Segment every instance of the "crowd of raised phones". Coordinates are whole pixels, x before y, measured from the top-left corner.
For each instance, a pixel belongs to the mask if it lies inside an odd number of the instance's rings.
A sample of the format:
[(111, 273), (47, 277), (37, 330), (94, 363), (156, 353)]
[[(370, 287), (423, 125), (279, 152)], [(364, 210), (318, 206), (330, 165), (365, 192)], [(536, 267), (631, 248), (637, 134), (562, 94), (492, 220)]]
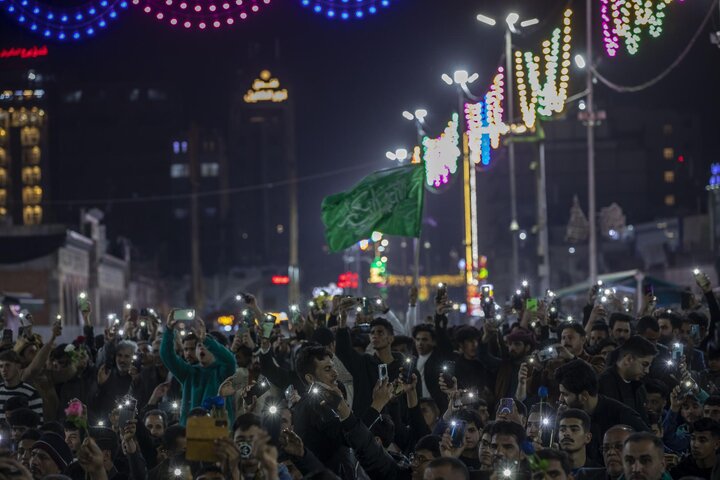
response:
[[(593, 285), (582, 312), (564, 312), (560, 300), (549, 291), (541, 298), (531, 298), (526, 283), (505, 306), (496, 305), (490, 288), (482, 288), (481, 317), (472, 321), (460, 315), (442, 285), (431, 299), (419, 303), (417, 288), (410, 289), (406, 311), (393, 313), (384, 300), (340, 296), (315, 298), (306, 309), (291, 307), (289, 320), (280, 322), (264, 313), (253, 295), (243, 293), (237, 317), (227, 328), (211, 328), (191, 310), (173, 310), (162, 320), (152, 309), (128, 309), (124, 318), (111, 321), (103, 335), (79, 337), (70, 344), (57, 342), (63, 328), (56, 322), (48, 339), (32, 331), (31, 316), (24, 313), (16, 341), (4, 334), (0, 354), (0, 479), (184, 480), (297, 479), (490, 479), (601, 480), (720, 479), (720, 334), (720, 307), (707, 276), (695, 271), (696, 295), (685, 291), (680, 308), (657, 307), (652, 290), (645, 290), (638, 308), (608, 285)], [(92, 306), (84, 299), (78, 307), (86, 325), (92, 324)]]

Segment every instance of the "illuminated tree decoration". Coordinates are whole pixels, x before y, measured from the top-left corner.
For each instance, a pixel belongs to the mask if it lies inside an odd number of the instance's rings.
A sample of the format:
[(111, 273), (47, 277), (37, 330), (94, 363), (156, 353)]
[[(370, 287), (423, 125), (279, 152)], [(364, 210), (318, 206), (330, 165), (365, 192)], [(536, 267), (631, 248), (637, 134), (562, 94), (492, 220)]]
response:
[(74, 7), (63, 8), (47, 5), (41, 1), (23, 0), (0, 0), (0, 8), (8, 14), (19, 24), (23, 27), (46, 38), (63, 41), (68, 40), (78, 40), (93, 36), (98, 32), (106, 28), (110, 22), (115, 20), (121, 11), (127, 9), (129, 0), (91, 0)]
[(423, 157), (425, 161), (426, 171), (426, 183), (437, 188), (444, 184), (448, 183), (450, 176), (457, 172), (457, 162), (461, 153), (458, 145), (459, 141), (458, 123), (459, 117), (457, 113), (454, 113), (451, 120), (439, 138), (434, 138), (424, 137), (422, 142), (423, 148)]
[(246, 20), (251, 14), (259, 12), (262, 5), (269, 4), (271, 0), (132, 0), (133, 4), (139, 6), (144, 12), (160, 21), (166, 21), (172, 26), (182, 27), (186, 29), (196, 28), (201, 30), (210, 29), (217, 29), (224, 26), (232, 26), (239, 20)]
[(307, 8), (311, 8), (316, 13), (322, 15), (330, 19), (334, 19), (338, 18), (343, 20), (356, 19), (362, 19), (366, 17), (374, 15), (384, 8), (387, 8), (390, 4), (390, 0), (300, 0), (302, 5)]
[(643, 30), (647, 29), (650, 36), (656, 38), (662, 33), (663, 22), (666, 15), (665, 9), (674, 0), (601, 0), (601, 15), (603, 39), (607, 54), (612, 57), (616, 56), (620, 46), (620, 41), (624, 42), (626, 50), (633, 56), (638, 51)]
[[(524, 126), (528, 128), (533, 128), (536, 121), (536, 112), (547, 117), (563, 111), (568, 93), (571, 42), (572, 38), (571, 21), (572, 11), (569, 9), (564, 12), (563, 29), (557, 28), (551, 33), (551, 39), (543, 42), (543, 53), (542, 60), (544, 67), (545, 81), (541, 83), (541, 57), (529, 52), (522, 53), (515, 52), (515, 70), (518, 89), (519, 103)], [(528, 86), (530, 91), (528, 95)]]

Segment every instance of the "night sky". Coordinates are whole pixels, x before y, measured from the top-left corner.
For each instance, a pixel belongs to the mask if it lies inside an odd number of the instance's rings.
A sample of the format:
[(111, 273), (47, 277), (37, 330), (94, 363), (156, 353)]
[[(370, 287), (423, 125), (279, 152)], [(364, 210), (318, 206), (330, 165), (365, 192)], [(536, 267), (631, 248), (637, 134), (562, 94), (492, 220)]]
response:
[[(318, 210), (323, 196), (347, 188), (371, 171), (393, 165), (383, 156), (387, 150), (410, 145), (415, 139), (414, 126), (400, 116), (403, 109), (428, 108), (431, 135), (438, 135), (456, 104), (455, 93), (440, 80), (440, 74), (462, 68), (481, 74), (473, 89), (477, 95), (483, 92), (503, 55), (502, 30), (481, 25), (474, 17), (479, 12), (502, 19), (515, 7), (523, 18), (536, 16), (543, 22), (515, 41), (519, 46), (536, 48), (555, 26), (560, 25), (564, 6), (575, 4), (573, 53), (584, 53), (584, 2), (548, 1), (393, 0), (392, 6), (375, 17), (353, 22), (329, 21), (300, 6), (300, 0), (277, 0), (246, 22), (218, 31), (180, 31), (146, 16), (134, 7), (104, 33), (89, 41), (54, 48), (57, 64), (80, 77), (134, 81), (167, 86), (197, 98), (195, 108), (204, 115), (227, 118), (226, 106), (218, 100), (227, 89), (234, 89), (234, 70), (242, 65), (249, 42), (271, 43), (277, 39), (283, 64), (296, 103), (299, 173), (301, 177), (363, 164), (367, 169), (301, 184), (301, 259), (307, 278), (314, 282), (329, 281), (339, 272), (339, 255), (330, 262), (322, 261), (322, 227)], [(660, 84), (640, 94), (617, 95), (598, 85), (597, 102), (607, 105), (619, 102), (641, 106), (663, 104), (671, 108), (698, 111), (704, 120), (707, 156), (717, 156), (717, 109), (720, 104), (720, 49), (709, 44), (708, 31), (718, 29), (717, 14), (682, 65)], [(634, 57), (622, 51), (617, 59), (604, 59), (597, 68), (616, 82), (628, 84), (642, 83), (664, 69), (683, 49), (699, 25), (711, 1), (695, 0), (672, 4), (667, 10), (666, 29), (660, 40), (643, 36), (640, 52)], [(457, 184), (446, 195), (428, 195), (426, 214), (441, 222), (432, 235), (443, 251), (460, 244), (462, 206)], [(21, 30), (5, 16), (0, 16), (0, 47), (43, 43)], [(584, 76), (572, 70), (571, 94), (584, 89)], [(596, 54), (603, 55), (598, 20), (594, 25)], [(122, 192), (124, 196), (148, 192)]]

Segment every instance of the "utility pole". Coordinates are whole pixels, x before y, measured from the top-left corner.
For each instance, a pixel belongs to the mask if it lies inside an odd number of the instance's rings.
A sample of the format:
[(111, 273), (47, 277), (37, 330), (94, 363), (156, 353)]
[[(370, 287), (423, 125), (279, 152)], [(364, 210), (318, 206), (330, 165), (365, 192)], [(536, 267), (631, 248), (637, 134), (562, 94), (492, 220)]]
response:
[(297, 186), (297, 165), (295, 147), (294, 103), (292, 99), (288, 103), (285, 110), (285, 123), (286, 139), (285, 143), (288, 172), (290, 180), (288, 192), (289, 200), (289, 254), (288, 275), (290, 279), (288, 299), (290, 305), (298, 304), (300, 299), (299, 247), (298, 248), (299, 234)]
[(200, 254), (200, 235), (199, 237), (200, 226), (198, 198), (199, 182), (199, 161), (198, 157), (199, 143), (199, 133), (197, 125), (193, 122), (191, 125), (188, 142), (189, 146), (189, 160), (191, 195), (191, 259), (192, 263), (191, 267), (192, 277), (192, 295), (193, 305), (197, 310), (202, 311), (204, 304), (202, 273), (201, 259)]
[(594, 133), (595, 115), (593, 80), (592, 15), (592, 0), (586, 0), (586, 21), (587, 67), (586, 87), (587, 91), (587, 140), (588, 184), (588, 211), (589, 233), (589, 246), (588, 250), (589, 258), (589, 280), (591, 284), (595, 284), (597, 277), (597, 255), (596, 212), (595, 175), (595, 142)]
[(513, 284), (517, 283), (519, 276), (519, 267), (518, 238), (517, 233), (519, 226), (517, 219), (516, 175), (515, 172), (515, 145), (512, 136), (512, 126), (514, 111), (513, 83), (512, 56), (512, 33), (510, 28), (507, 28), (505, 33), (506, 81), (507, 117), (508, 127), (510, 128), (509, 137), (509, 169), (510, 185), (511, 207), (511, 220), (510, 229), (512, 240), (512, 278)]
[[(544, 137), (539, 140), (539, 162), (537, 176), (537, 197), (538, 216), (537, 220), (538, 236), (538, 256), (541, 260), (538, 270), (538, 274), (540, 281), (540, 291), (544, 292), (549, 288), (550, 282), (549, 243), (548, 234), (547, 204), (546, 181), (545, 144)], [(538, 130), (542, 131), (542, 127), (538, 121)]]

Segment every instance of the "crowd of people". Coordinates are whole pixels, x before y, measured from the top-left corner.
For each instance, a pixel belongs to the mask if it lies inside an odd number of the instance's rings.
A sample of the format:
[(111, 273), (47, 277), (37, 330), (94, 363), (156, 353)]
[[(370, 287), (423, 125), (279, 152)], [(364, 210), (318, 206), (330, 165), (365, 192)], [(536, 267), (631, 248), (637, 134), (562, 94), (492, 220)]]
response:
[[(28, 313), (14, 343), (4, 335), (0, 355), (0, 479), (186, 480), (391, 479), (425, 480), (506, 479), (645, 480), (720, 479), (720, 333), (720, 308), (707, 275), (695, 274), (701, 297), (685, 291), (681, 308), (657, 308), (653, 291), (645, 291), (638, 309), (609, 286), (593, 285), (582, 312), (564, 312), (560, 300), (548, 291), (543, 298), (531, 298), (525, 284), (505, 306), (496, 305), (491, 289), (483, 289), (481, 318), (476, 322), (460, 317), (442, 285), (432, 300), (420, 305), (417, 288), (409, 290), (406, 313), (395, 315), (382, 298), (324, 297), (311, 301), (307, 313), (291, 306), (289, 321), (281, 322), (264, 312), (253, 294), (239, 294), (243, 306), (227, 329), (212, 328), (190, 310), (173, 310), (163, 321), (152, 309), (130, 310), (95, 337), (91, 328), (71, 343), (58, 343), (63, 327), (56, 322), (48, 339), (34, 333)], [(78, 307), (88, 328), (93, 314), (86, 300)]]

